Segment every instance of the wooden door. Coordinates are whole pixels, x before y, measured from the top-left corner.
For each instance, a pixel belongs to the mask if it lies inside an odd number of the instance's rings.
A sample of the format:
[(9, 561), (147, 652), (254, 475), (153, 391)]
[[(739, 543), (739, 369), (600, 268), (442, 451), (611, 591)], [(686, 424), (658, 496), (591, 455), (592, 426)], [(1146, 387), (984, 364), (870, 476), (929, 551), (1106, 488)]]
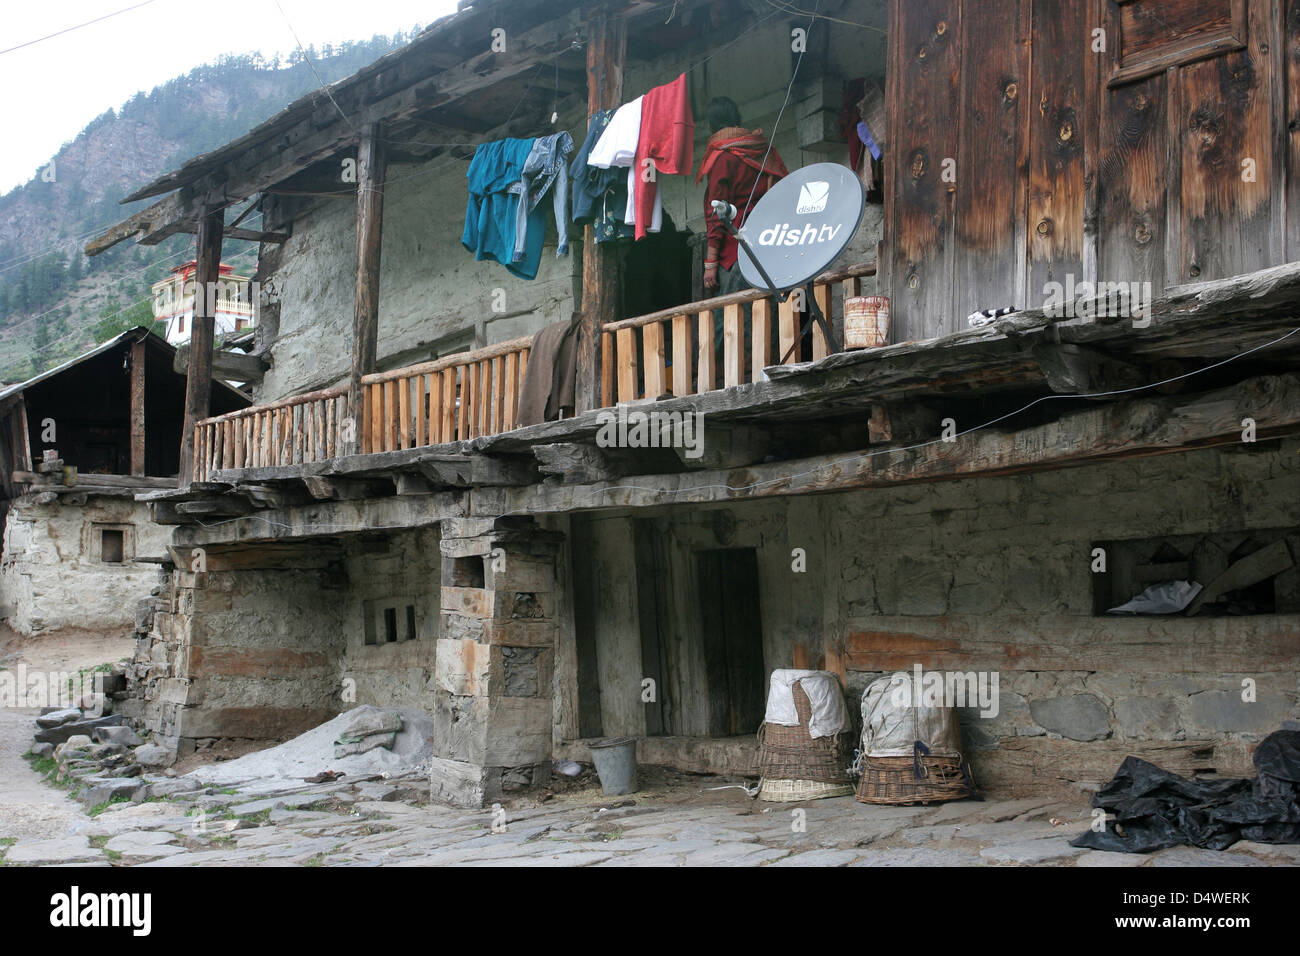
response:
[(706, 681), (709, 698), (709, 736), (755, 734), (764, 719), (767, 682), (763, 654), (757, 555), (753, 549), (722, 549), (697, 552), (697, 560)]

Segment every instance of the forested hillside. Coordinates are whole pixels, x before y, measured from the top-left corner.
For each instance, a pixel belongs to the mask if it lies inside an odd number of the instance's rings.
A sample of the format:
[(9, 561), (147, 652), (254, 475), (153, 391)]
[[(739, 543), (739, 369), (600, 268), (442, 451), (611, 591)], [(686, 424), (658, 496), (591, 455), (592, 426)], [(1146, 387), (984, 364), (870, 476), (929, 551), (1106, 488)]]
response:
[[(259, 55), (231, 57), (196, 68), (94, 119), (27, 183), (0, 197), (0, 381), (15, 382), (60, 362), (135, 324), (152, 325), (150, 286), (190, 255), (194, 238), (178, 235), (154, 247), (124, 243), (90, 260), (81, 253), (85, 241), (153, 200), (124, 207), (118, 201), (140, 186), (190, 158), (236, 138), (318, 85), (312, 64), (327, 83), (349, 75), (409, 39), (412, 33), (308, 50), (309, 64), (300, 51), (286, 61), (264, 59)], [(250, 275), (256, 246), (236, 242), (223, 260)], [(244, 225), (256, 228), (256, 213)]]

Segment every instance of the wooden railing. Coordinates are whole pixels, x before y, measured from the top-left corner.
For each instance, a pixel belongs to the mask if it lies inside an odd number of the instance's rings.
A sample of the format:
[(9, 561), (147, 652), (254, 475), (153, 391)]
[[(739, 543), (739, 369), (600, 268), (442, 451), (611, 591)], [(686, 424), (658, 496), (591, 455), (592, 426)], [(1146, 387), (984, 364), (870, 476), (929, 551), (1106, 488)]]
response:
[(342, 453), (344, 444), (340, 436), (347, 403), (347, 387), (338, 387), (309, 393), (203, 420), (195, 428), (194, 479), (202, 482), (216, 470), (281, 466), (328, 459)]
[[(805, 317), (797, 295), (782, 302), (757, 290), (747, 290), (604, 325), (602, 337), (602, 403), (605, 407), (642, 398), (657, 398), (668, 392), (679, 397), (760, 381), (764, 367), (824, 358), (831, 350), (819, 326), (813, 324), (810, 354), (806, 356), (798, 334)], [(813, 296), (828, 321), (834, 315), (833, 299), (837, 290), (845, 297), (860, 295), (861, 278), (876, 274), (876, 263), (865, 263), (820, 275), (814, 282)], [(716, 355), (715, 309), (722, 312), (722, 356)]]
[(518, 413), (519, 391), (527, 365), (532, 338), (526, 337), (406, 368), (368, 375), (362, 378), (364, 393), (363, 453), (386, 452), (496, 434), (514, 429)]
[[(207, 480), (215, 471), (303, 464), (348, 454), (350, 441), (359, 440), (361, 453), (391, 452), (492, 435), (512, 430), (517, 422), (520, 389), (528, 363), (532, 338), (526, 337), (417, 365), (362, 377), (362, 420), (347, 427), (347, 386), (318, 391), (199, 421), (195, 431), (194, 480)], [(759, 381), (764, 367), (826, 357), (830, 348), (819, 328), (813, 327), (810, 355), (805, 356), (798, 335), (804, 316), (795, 297), (783, 303), (752, 289), (605, 325), (602, 334), (602, 405), (672, 394), (679, 397)], [(834, 295), (858, 296), (862, 277), (875, 275), (875, 263), (865, 263), (817, 277), (813, 294), (826, 317), (834, 316)], [(715, 308), (722, 311), (723, 343), (720, 368), (715, 357)]]
[(334, 387), (199, 421), (195, 431), (195, 480), (202, 481), (218, 470), (297, 465), (347, 454), (346, 439), (359, 437), (361, 453), (385, 452), (434, 445), (513, 430), (518, 413), (519, 389), (526, 369), (532, 338), (527, 337), (405, 368), (362, 377), (363, 405), (361, 420), (346, 430), (347, 387)]

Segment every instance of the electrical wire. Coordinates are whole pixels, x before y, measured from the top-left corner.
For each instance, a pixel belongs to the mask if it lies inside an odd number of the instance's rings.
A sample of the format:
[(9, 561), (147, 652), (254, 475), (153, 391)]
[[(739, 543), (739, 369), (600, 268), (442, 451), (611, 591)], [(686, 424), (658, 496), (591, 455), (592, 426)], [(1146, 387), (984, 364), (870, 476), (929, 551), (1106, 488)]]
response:
[[(803, 46), (800, 50), (785, 95), (784, 99), (776, 118), (763, 160), (760, 166), (760, 170), (766, 170), (768, 161), (780, 129), (781, 120), (789, 102), (801, 66), (807, 49), (807, 41), (814, 25), (816, 16), (815, 11), (810, 17)], [(755, 179), (746, 203), (746, 210), (751, 209), (754, 197), (758, 187), (765, 177), (761, 173)], [(817, 5), (816, 10), (820, 9), (821, 0), (816, 0)], [(736, 227), (740, 228), (741, 224), (737, 222)]]
[(319, 85), (344, 121), (349, 127), (355, 129), (355, 127), (334, 98), (324, 83), (314, 63), (308, 55), (299, 38), (296, 31), (280, 3), (280, 0), (274, 0), (279, 11), (294, 38), (295, 42), (314, 75)]
[(793, 4), (782, 2), (782, 0), (765, 0), (769, 5), (781, 11), (792, 15), (809, 16), (835, 23), (873, 31), (887, 36), (887, 29), (868, 24), (836, 18), (826, 15), (797, 8)]
[(151, 4), (155, 0), (145, 0), (134, 5), (64, 29), (5, 49), (0, 50), (0, 55), (15, 51), (86, 27)]

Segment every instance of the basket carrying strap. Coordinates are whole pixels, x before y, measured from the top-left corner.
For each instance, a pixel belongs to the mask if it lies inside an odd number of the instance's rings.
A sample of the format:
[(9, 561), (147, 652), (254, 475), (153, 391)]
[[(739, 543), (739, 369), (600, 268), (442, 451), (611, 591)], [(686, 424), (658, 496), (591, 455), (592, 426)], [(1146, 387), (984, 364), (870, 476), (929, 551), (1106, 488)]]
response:
[(915, 739), (913, 748), (914, 776), (916, 780), (921, 780), (928, 776), (928, 769), (924, 767), (920, 759), (922, 755), (930, 755), (930, 749), (925, 743), (918, 739)]

